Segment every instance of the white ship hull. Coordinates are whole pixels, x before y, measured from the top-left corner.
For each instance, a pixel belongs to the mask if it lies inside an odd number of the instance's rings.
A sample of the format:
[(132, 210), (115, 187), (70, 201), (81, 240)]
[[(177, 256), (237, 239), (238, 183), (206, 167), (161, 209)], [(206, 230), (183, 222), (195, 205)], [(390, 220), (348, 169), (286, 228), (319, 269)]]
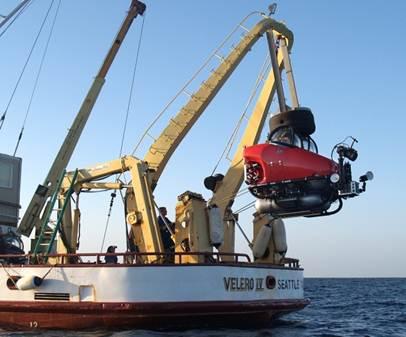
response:
[[(89, 264), (85, 263), (67, 266), (46, 266), (36, 265), (12, 267), (5, 267), (1, 272), (0, 307), (0, 325), (4, 327), (28, 329), (49, 328), (74, 329), (109, 327), (132, 327), (155, 328), (180, 326), (184, 327), (193, 326), (230, 325), (268, 323), (276, 316), (302, 309), (309, 303), (303, 296), (303, 269), (254, 264), (157, 265)], [(32, 276), (45, 277), (40, 286), (25, 290), (16, 289), (10, 277), (27, 277)]]

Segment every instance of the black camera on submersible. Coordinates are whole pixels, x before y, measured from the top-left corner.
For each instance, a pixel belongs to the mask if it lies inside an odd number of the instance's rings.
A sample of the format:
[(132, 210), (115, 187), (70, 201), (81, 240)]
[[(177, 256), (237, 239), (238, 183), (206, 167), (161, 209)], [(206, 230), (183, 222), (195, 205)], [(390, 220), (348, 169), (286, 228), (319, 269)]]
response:
[(342, 145), (341, 145), (337, 147), (337, 152), (340, 157), (343, 158), (343, 157), (349, 159), (350, 161), (354, 161), (357, 159), (358, 155), (358, 153), (354, 148)]

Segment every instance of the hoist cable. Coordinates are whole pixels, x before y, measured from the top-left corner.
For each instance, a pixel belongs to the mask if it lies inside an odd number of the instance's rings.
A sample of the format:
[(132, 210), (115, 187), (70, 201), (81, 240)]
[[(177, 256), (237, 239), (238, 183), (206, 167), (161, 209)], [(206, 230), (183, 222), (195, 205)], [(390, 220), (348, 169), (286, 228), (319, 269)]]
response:
[[(267, 62), (268, 58), (267, 58), (264, 63), (263, 67), (264, 67), (258, 77), (257, 80), (255, 87), (247, 103), (243, 113), (237, 125), (236, 129), (234, 133), (230, 139), (230, 143), (226, 157), (228, 157), (232, 148), (237, 137), (238, 131), (241, 127), (243, 121), (247, 114), (248, 109), (252, 102), (259, 88), (260, 84), (264, 77), (270, 66), (270, 62), (266, 66)], [(270, 57), (269, 60), (270, 61)]]
[(239, 223), (237, 219), (236, 218), (232, 212), (232, 217), (235, 223), (240, 231), (247, 242), (249, 247), (252, 249), (253, 245), (253, 244), (249, 239), (247, 235), (240, 224)]
[(265, 60), (262, 66), (250, 95), (243, 112), (240, 117), (221, 155), (213, 169), (211, 175), (213, 175), (217, 169), (220, 163), (223, 159), (227, 151), (230, 152), (232, 148), (238, 133), (243, 121), (246, 116), (248, 109), (252, 102), (257, 92), (265, 73), (269, 68), (270, 64), (269, 55)]
[(128, 252), (130, 249), (130, 240), (129, 233), (127, 225), (127, 212), (125, 198), (123, 195), (122, 190), (119, 190), (119, 193), (125, 210), (124, 215), (124, 226), (126, 241), (126, 251)]
[(237, 214), (241, 213), (249, 209), (253, 206), (254, 206), (254, 205), (256, 201), (253, 201), (251, 202), (246, 205), (242, 207), (238, 210), (233, 213)]
[(36, 77), (34, 85), (26, 112), (19, 135), (17, 141), (13, 156), (15, 156), (22, 138), (25, 127), (26, 122), (30, 111), (34, 95), (35, 95), (38, 84), (42, 69), (45, 58), (46, 57), (49, 45), (54, 29), (54, 28), (59, 11), (60, 6), (61, 4), (61, 0), (59, 0), (55, 13), (49, 34), (43, 54), (41, 59), (39, 68)]
[(109, 209), (106, 221), (105, 226), (100, 252), (102, 253), (103, 251), (106, 235), (109, 224), (110, 219), (115, 197), (116, 197), (116, 191), (115, 189), (113, 193), (111, 193), (111, 198), (110, 202)]
[(77, 251), (80, 247), (81, 231), (81, 216), (79, 208), (79, 198), (80, 194), (78, 192), (77, 194), (76, 203), (75, 201), (76, 206), (75, 210), (79, 211), (78, 212), (78, 232), (76, 244), (76, 249)]
[(12, 102), (17, 89), (22, 78), (26, 68), (31, 58), (31, 57), (43, 28), (48, 17), (52, 7), (55, 0), (52, 0), (41, 25), (33, 44), (30, 51), (25, 63), (14, 88), (5, 110), (3, 114), (0, 119), (0, 131), (4, 123), (9, 108)]
[[(143, 35), (144, 28), (145, 18), (146, 15), (142, 15), (142, 24), (137, 49), (135, 61), (133, 70), (132, 79), (127, 107), (124, 125), (123, 128), (121, 143), (120, 147), (119, 156), (121, 159), (123, 149), (126, 131), (128, 123), (128, 121), (129, 113), (132, 101), (134, 85), (135, 85), (135, 77), (137, 69), (140, 51)], [(118, 181), (123, 173), (121, 173), (116, 175), (116, 182)], [(124, 179), (126, 184), (128, 183), (126, 178), (124, 174)]]
[(126, 113), (125, 120), (123, 128), (121, 143), (120, 148), (119, 157), (121, 157), (123, 149), (128, 120), (130, 108), (131, 106), (135, 81), (135, 77), (137, 69), (139, 57), (140, 50), (143, 34), (145, 18), (145, 14), (142, 18), (141, 32), (140, 33), (138, 44), (136, 55), (135, 62), (133, 70), (132, 79), (130, 88), (130, 92), (128, 101)]
[(16, 13), (14, 17), (10, 22), (4, 29), (1, 33), (0, 31), (0, 38), (1, 38), (17, 19), (35, 0), (31, 0), (24, 5), (23, 6), (18, 12), (19, 13)]
[[(126, 112), (121, 141), (119, 155), (121, 158), (123, 149), (125, 137), (128, 121), (129, 114), (132, 101), (134, 85), (135, 83), (135, 77), (137, 70), (138, 63), (141, 45), (143, 35), (145, 19), (145, 16), (142, 16), (142, 21), (141, 30), (138, 43), (133, 71), (128, 102)], [(112, 209), (114, 204), (114, 199), (116, 196), (116, 189), (111, 195), (111, 199), (104, 232), (101, 248), (101, 252), (103, 252), (106, 234), (108, 229), (109, 223), (111, 216)], [(116, 182), (118, 182), (121, 175), (117, 173)], [(123, 197), (120, 190), (120, 196), (123, 201)], [(126, 227), (126, 236), (128, 236), (127, 231)], [(128, 241), (127, 243), (127, 249), (128, 247)]]
[(216, 202), (221, 203), (227, 201), (231, 199), (235, 199), (242, 196), (243, 195), (248, 193), (249, 192), (248, 187), (246, 187), (234, 193), (231, 193), (225, 196), (221, 199)]

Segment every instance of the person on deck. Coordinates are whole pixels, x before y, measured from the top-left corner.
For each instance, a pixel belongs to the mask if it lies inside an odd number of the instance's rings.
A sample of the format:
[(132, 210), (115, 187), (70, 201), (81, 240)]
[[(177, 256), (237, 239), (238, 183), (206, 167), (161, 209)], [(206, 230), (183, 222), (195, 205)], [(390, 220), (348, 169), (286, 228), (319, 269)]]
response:
[[(110, 264), (116, 264), (118, 263), (118, 259), (116, 255), (112, 256), (113, 255), (106, 255), (105, 258), (105, 263)], [(117, 246), (109, 246), (107, 250), (107, 253), (115, 253)]]
[[(159, 210), (158, 224), (160, 229), (162, 241), (164, 246), (165, 252), (172, 253), (174, 253), (175, 249), (175, 245), (171, 237), (171, 234), (170, 229), (173, 233), (175, 229), (175, 224), (168, 219), (167, 216), (167, 211), (166, 207), (160, 207)], [(170, 230), (168, 228), (169, 226)]]

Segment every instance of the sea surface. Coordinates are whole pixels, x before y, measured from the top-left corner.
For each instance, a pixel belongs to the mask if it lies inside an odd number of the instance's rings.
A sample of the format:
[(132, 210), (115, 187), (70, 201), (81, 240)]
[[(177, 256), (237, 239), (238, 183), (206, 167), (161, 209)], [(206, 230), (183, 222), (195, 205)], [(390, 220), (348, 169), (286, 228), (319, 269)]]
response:
[(373, 336), (380, 337), (406, 337), (406, 278), (334, 278), (328, 279), (306, 278), (305, 283), (305, 296), (311, 299), (311, 304), (304, 310), (284, 316), (265, 329), (253, 330), (222, 329), (218, 330), (199, 329), (183, 331), (159, 331), (141, 330), (107, 331), (99, 330), (83, 332), (50, 331), (20, 332), (0, 331), (0, 336), (58, 336), (105, 337), (109, 336), (118, 337), (128, 337), (132, 336), (145, 337), (191, 337), (195, 336), (220, 337), (224, 336), (247, 337), (253, 336), (264, 337), (318, 336), (329, 337)]

